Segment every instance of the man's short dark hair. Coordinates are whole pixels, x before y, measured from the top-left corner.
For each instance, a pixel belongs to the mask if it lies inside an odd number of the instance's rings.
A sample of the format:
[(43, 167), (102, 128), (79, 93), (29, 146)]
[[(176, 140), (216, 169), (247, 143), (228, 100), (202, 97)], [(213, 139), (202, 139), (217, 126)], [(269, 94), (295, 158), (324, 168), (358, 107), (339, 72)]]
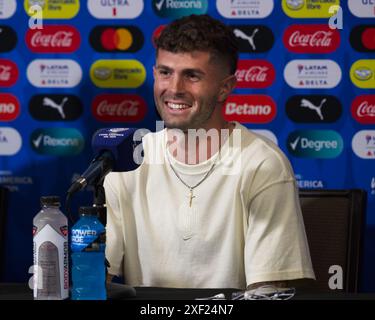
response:
[(191, 15), (174, 21), (165, 27), (159, 36), (155, 41), (157, 50), (161, 49), (175, 53), (183, 53), (197, 51), (209, 52), (212, 58), (218, 58), (228, 65), (230, 73), (234, 74), (237, 68), (238, 54), (238, 47), (232, 30), (222, 22), (213, 18), (208, 15)]

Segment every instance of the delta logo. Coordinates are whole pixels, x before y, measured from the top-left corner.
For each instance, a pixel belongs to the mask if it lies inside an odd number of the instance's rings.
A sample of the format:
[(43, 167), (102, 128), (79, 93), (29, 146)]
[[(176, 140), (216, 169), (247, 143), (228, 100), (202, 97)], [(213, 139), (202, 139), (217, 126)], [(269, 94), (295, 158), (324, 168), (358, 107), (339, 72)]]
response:
[(30, 16), (34, 15), (34, 10), (30, 10), (30, 6), (31, 7), (36, 5), (42, 8), (42, 15), (43, 19), (71, 19), (77, 15), (80, 9), (80, 1), (78, 0), (24, 0), (24, 9), (26, 13)]
[(9, 87), (13, 85), (17, 82), (19, 74), (19, 72), (16, 64), (10, 60), (6, 59), (0, 59), (0, 87)]
[(374, 73), (375, 69), (375, 60), (368, 60), (362, 59), (364, 60), (359, 60), (354, 63), (351, 67), (350, 72), (350, 77), (353, 84), (360, 88), (367, 89), (371, 89), (375, 88), (375, 77)]
[(0, 51), (1, 53), (6, 52), (8, 52), (12, 50), (16, 47), (17, 41), (17, 35), (15, 31), (10, 27), (8, 26), (0, 25)]
[(329, 12), (330, 6), (340, 6), (340, 0), (328, 0), (330, 1), (324, 0), (282, 0), (282, 8), (285, 14), (290, 17), (299, 19), (300, 18), (329, 18), (333, 15)]
[(328, 25), (320, 24), (310, 25), (293, 25), (288, 27), (285, 31), (283, 37), (284, 46), (291, 52), (296, 53), (317, 53), (321, 54), (330, 53), (334, 52), (340, 45), (340, 33), (336, 30), (330, 29)]
[(7, 19), (13, 16), (16, 11), (17, 5), (17, 4), (16, 0), (0, 0), (0, 19)]
[(375, 95), (360, 95), (362, 96), (357, 96), (353, 101), (351, 107), (351, 112), (354, 119), (358, 122), (362, 124), (375, 124)]
[(71, 53), (75, 51), (79, 48), (81, 42), (80, 33), (75, 27), (67, 25), (44, 25), (42, 29), (28, 29), (26, 34), (25, 41), (28, 47), (32, 52), (37, 53)]
[(132, 94), (102, 94), (95, 97), (92, 103), (92, 113), (96, 120), (106, 122), (139, 122), (144, 119), (147, 112), (147, 108), (145, 100), (140, 96)]
[(158, 16), (166, 18), (178, 18), (189, 15), (194, 14), (198, 15), (207, 13), (208, 7), (208, 0), (152, 0), (152, 6), (154, 11)]
[(361, 130), (355, 134), (352, 140), (352, 148), (354, 152), (359, 158), (366, 159), (375, 159), (375, 130)]
[(360, 25), (353, 28), (350, 34), (350, 41), (351, 45), (356, 51), (363, 52), (375, 52), (375, 26), (373, 25)]
[(18, 100), (15, 96), (11, 94), (4, 93), (0, 95), (0, 122), (7, 122), (15, 120), (19, 115), (20, 113), (20, 104)]
[(275, 79), (275, 70), (273, 66), (269, 61), (265, 60), (240, 60), (238, 63), (237, 69), (235, 73), (237, 80), (237, 88), (264, 88), (268, 87), (272, 85)]
[(98, 19), (132, 19), (136, 18), (141, 15), (144, 8), (144, 0), (87, 0), (87, 5), (89, 13), (94, 17)]
[(97, 87), (102, 88), (136, 88), (142, 85), (146, 78), (146, 70), (142, 63), (137, 60), (98, 60), (91, 66), (90, 71), (90, 76), (92, 81)]
[(277, 112), (276, 108), (276, 104), (273, 99), (269, 96), (265, 95), (230, 95), (227, 100), (223, 106), (222, 112), (223, 116), (226, 121), (237, 121), (241, 123), (257, 123), (262, 124), (271, 122), (275, 117)]
[(355, 16), (361, 18), (374, 18), (375, 16), (375, 1), (373, 0), (348, 0), (348, 6), (351, 13)]
[(141, 49), (144, 43), (144, 38), (143, 34), (139, 28), (134, 26), (115, 26), (97, 26), (90, 32), (89, 41), (94, 50), (101, 52), (135, 52)]
[(217, 9), (221, 16), (225, 18), (232, 19), (246, 19), (244, 18), (255, 19), (266, 18), (271, 14), (274, 8), (274, 0), (264, 0), (260, 1), (248, 0), (234, 0), (230, 1), (226, 0), (217, 0), (216, 5)]

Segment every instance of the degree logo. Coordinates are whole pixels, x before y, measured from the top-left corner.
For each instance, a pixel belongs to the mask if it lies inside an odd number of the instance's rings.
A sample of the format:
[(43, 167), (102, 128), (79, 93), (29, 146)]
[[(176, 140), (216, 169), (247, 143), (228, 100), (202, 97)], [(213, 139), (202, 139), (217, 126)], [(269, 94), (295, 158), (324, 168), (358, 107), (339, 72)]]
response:
[(340, 5), (340, 0), (329, 0), (331, 1), (323, 0), (282, 0), (282, 9), (286, 15), (292, 18), (329, 18), (333, 15), (329, 11), (330, 6)]
[(80, 4), (79, 0), (71, 0), (67, 1), (63, 0), (24, 0), (24, 8), (27, 14), (31, 16), (34, 14), (31, 9), (30, 13), (29, 10), (33, 5), (39, 5), (42, 9), (43, 19), (70, 19), (74, 17), (78, 14), (80, 8)]
[(206, 13), (208, 9), (208, 0), (152, 0), (152, 6), (154, 11), (158, 16), (166, 18), (177, 18), (193, 14), (197, 14), (197, 15)]
[(374, 76), (375, 68), (375, 60), (357, 60), (351, 67), (350, 72), (350, 76), (351, 80), (357, 87), (366, 89), (375, 88), (375, 74)]

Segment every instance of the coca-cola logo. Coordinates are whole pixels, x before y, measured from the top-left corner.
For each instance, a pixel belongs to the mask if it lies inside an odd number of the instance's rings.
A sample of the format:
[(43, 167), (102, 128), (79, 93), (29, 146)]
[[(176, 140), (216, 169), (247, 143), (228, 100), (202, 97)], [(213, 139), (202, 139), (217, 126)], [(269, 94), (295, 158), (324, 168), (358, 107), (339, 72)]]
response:
[(269, 62), (265, 60), (240, 60), (238, 64), (237, 70), (235, 74), (237, 79), (237, 88), (265, 88), (269, 86), (274, 82), (275, 78), (275, 71), (273, 65)]
[(360, 123), (365, 124), (375, 124), (375, 95), (360, 95), (362, 96), (358, 96), (353, 100), (351, 108), (351, 112), (354, 119)]
[(111, 122), (138, 122), (142, 120), (145, 116), (147, 111), (147, 107), (145, 102), (143, 98), (137, 95), (129, 94), (103, 94), (95, 97), (92, 104), (92, 112), (95, 118), (100, 121)]
[(330, 53), (336, 50), (340, 43), (340, 36), (339, 32), (335, 29), (330, 29), (328, 25), (320, 24), (313, 24), (311, 25), (293, 25), (288, 27), (284, 33), (283, 39), (284, 45), (289, 51), (296, 53)]
[(27, 45), (32, 52), (39, 53), (70, 53), (75, 51), (79, 48), (81, 40), (80, 35), (77, 29), (72, 26), (64, 25), (47, 25), (40, 29), (28, 29), (25, 40)]
[(18, 69), (15, 63), (7, 59), (0, 59), (0, 87), (7, 87), (11, 86), (17, 81), (18, 77), (19, 74)]
[(0, 121), (6, 121), (6, 122), (15, 120), (19, 115), (20, 111), (20, 105), (18, 99), (14, 96), (10, 94), (1, 94), (0, 97)]
[(223, 116), (226, 121), (237, 121), (243, 123), (267, 123), (272, 121), (276, 115), (276, 105), (274, 101), (270, 96), (264, 95), (230, 95), (227, 100), (223, 107), (222, 112)]

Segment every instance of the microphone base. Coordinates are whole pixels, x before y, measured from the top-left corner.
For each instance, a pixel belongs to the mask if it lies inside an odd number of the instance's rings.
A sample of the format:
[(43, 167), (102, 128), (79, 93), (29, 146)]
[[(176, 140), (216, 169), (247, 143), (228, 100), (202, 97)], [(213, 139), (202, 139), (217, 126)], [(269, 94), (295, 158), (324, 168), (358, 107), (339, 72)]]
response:
[(128, 285), (116, 283), (107, 283), (107, 299), (110, 300), (120, 300), (132, 298), (136, 297), (136, 290), (132, 287)]

